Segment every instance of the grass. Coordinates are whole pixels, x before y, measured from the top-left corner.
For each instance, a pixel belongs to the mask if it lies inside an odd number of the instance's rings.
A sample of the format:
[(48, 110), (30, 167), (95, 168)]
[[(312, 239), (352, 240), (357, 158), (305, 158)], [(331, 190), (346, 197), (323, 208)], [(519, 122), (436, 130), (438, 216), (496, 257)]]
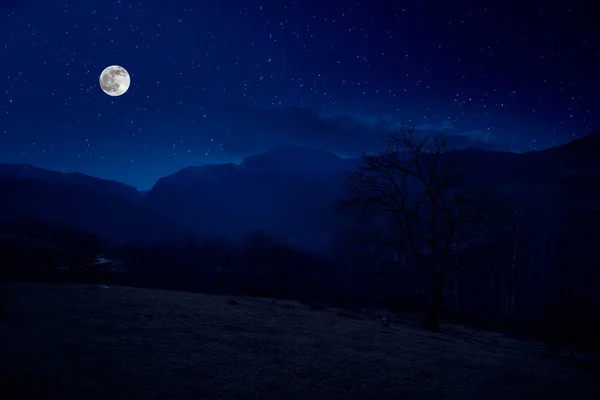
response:
[(6, 399), (317, 399), (532, 399), (599, 398), (593, 375), (564, 360), (543, 356), (541, 343), (522, 342), (489, 332), (479, 332), (460, 326), (444, 326), (446, 334), (431, 334), (398, 320), (385, 330), (371, 315), (333, 310), (317, 311), (296, 302), (244, 297), (232, 303), (229, 297), (122, 287), (113, 287), (92, 291), (85, 285), (12, 283), (5, 321), (0, 326), (0, 398)]

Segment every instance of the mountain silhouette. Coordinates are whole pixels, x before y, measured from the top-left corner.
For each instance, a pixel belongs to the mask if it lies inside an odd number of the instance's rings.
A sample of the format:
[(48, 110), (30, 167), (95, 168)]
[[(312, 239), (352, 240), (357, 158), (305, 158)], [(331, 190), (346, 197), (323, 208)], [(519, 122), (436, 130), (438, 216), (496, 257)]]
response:
[(77, 172), (69, 173), (63, 173), (39, 168), (26, 164), (10, 164), (0, 163), (0, 177), (34, 180), (50, 183), (73, 185), (77, 185), (88, 188), (103, 194), (116, 195), (134, 201), (140, 200), (140, 195), (135, 187), (119, 182), (94, 177)]
[[(258, 155), (246, 158), (240, 165), (228, 164), (185, 168), (174, 174), (159, 180), (143, 201), (149, 208), (199, 232), (238, 236), (249, 230), (262, 229), (307, 246), (325, 246), (339, 218), (334, 211), (336, 202), (344, 195), (344, 174), (357, 166), (359, 159), (344, 159), (326, 151), (301, 147), (279, 147)], [(484, 184), (490, 184), (502, 194), (529, 204), (542, 210), (551, 210), (557, 218), (570, 208), (570, 204), (597, 194), (591, 181), (595, 176), (582, 175), (581, 166), (600, 167), (600, 160), (592, 155), (600, 153), (597, 133), (562, 146), (544, 151), (519, 154), (475, 149), (454, 150), (454, 156), (473, 165), (477, 178)]]
[[(278, 147), (261, 154), (248, 157), (240, 164), (218, 164), (188, 167), (158, 180), (152, 189), (142, 195), (131, 186), (78, 174), (63, 174), (29, 166), (0, 164), (0, 188), (2, 194), (0, 217), (4, 219), (28, 214), (56, 220), (112, 238), (158, 239), (193, 231), (198, 234), (239, 238), (249, 231), (262, 230), (272, 235), (286, 238), (288, 242), (307, 249), (325, 249), (329, 244), (333, 233), (343, 217), (335, 211), (336, 204), (345, 194), (345, 174), (357, 166), (360, 159), (345, 159), (327, 151), (302, 147)], [(478, 180), (491, 186), (503, 195), (518, 201), (540, 216), (545, 215), (565, 230), (572, 223), (578, 224), (581, 243), (589, 241), (585, 236), (594, 223), (600, 223), (595, 200), (600, 196), (600, 157), (600, 133), (595, 133), (561, 146), (542, 151), (519, 154), (475, 149), (453, 150), (452, 155), (473, 165)]]
[(343, 173), (351, 168), (349, 162), (325, 151), (303, 148), (278, 148), (257, 156), (248, 157), (241, 165), (227, 164), (185, 168), (174, 174), (160, 179), (144, 198), (143, 205), (203, 235), (224, 235), (239, 238), (247, 231), (264, 230), (275, 236), (282, 236), (292, 243), (308, 248), (324, 247), (328, 241), (331, 233), (332, 211), (338, 198), (343, 192)]
[[(14, 220), (24, 217), (33, 217), (56, 224), (95, 234), (109, 242), (131, 241), (136, 242), (149, 242), (173, 240), (184, 235), (186, 231), (164, 217), (146, 209), (136, 201), (130, 199), (131, 192), (127, 190), (120, 191), (117, 182), (97, 183), (101, 180), (78, 174), (75, 182), (85, 181), (90, 178), (97, 188), (108, 188), (108, 190), (95, 190), (88, 185), (79, 183), (75, 184), (59, 183), (51, 179), (47, 180), (24, 178), (14, 178), (0, 177), (0, 220)], [(51, 171), (36, 170), (41, 175), (48, 171), (48, 176), (53, 176)], [(110, 194), (114, 192), (125, 194)]]

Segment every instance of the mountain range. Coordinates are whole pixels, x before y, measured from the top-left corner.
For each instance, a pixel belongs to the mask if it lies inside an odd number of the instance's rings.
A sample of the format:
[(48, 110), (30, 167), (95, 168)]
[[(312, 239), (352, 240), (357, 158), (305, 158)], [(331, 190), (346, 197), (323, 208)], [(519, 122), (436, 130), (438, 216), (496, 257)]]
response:
[[(344, 194), (344, 175), (358, 165), (360, 159), (345, 159), (326, 151), (300, 147), (280, 147), (255, 156), (248, 157), (240, 164), (218, 164), (184, 168), (173, 174), (159, 179), (151, 190), (141, 193), (131, 186), (78, 173), (61, 173), (26, 165), (0, 164), (0, 219), (10, 219), (22, 216), (33, 216), (95, 233), (109, 240), (153, 241), (181, 237), (191, 234), (223, 236), (238, 238), (246, 232), (260, 229), (274, 236), (285, 237), (290, 244), (307, 249), (326, 249), (340, 216), (334, 211), (336, 203)], [(599, 222), (600, 184), (600, 133), (595, 133), (561, 146), (542, 151), (517, 154), (474, 149), (454, 150), (456, 155), (476, 164), (480, 178), (536, 210), (544, 208), (565, 223), (578, 211), (588, 213), (588, 222)]]

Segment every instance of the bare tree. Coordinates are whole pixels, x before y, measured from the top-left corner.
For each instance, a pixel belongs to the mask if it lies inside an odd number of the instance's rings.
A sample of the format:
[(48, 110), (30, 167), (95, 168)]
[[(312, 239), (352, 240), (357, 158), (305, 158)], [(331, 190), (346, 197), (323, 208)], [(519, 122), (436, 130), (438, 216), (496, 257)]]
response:
[(429, 306), (423, 325), (426, 329), (439, 330), (438, 320), (442, 311), (445, 279), (447, 270), (458, 268), (457, 255), (468, 243), (469, 231), (475, 227), (484, 208), (485, 193), (470, 182), (470, 169), (465, 162), (460, 161), (448, 147), (447, 141), (440, 135), (429, 137), (416, 138), (413, 129), (405, 127), (388, 135), (385, 149), (375, 154), (366, 154), (358, 168), (349, 174), (348, 198), (343, 202), (343, 206), (373, 217), (381, 237), (387, 245), (395, 246), (401, 253), (410, 254), (426, 275), (429, 286)]
[(503, 309), (505, 317), (511, 320), (515, 318), (515, 307), (517, 292), (521, 283), (519, 277), (525, 273), (526, 265), (519, 266), (523, 252), (523, 235), (529, 226), (529, 221), (525, 219), (525, 215), (522, 207), (516, 202), (509, 218), (509, 225), (504, 242), (503, 266), (501, 264), (501, 285)]

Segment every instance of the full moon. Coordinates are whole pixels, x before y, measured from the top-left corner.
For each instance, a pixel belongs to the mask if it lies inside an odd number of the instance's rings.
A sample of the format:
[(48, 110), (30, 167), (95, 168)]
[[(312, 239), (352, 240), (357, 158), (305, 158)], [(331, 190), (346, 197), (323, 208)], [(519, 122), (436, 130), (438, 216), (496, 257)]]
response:
[(102, 90), (107, 94), (111, 96), (121, 96), (128, 90), (131, 81), (129, 73), (122, 67), (115, 64), (104, 69), (101, 74), (99, 79)]

